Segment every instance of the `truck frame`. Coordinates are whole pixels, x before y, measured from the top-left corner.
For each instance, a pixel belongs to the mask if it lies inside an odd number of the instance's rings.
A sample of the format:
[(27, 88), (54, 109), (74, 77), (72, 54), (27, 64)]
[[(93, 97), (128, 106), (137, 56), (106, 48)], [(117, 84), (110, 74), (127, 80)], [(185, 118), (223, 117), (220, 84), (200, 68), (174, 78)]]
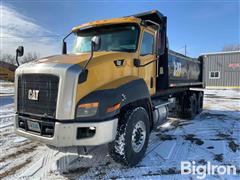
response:
[[(46, 57), (18, 67), (15, 74), (15, 132), (19, 135), (44, 143), (53, 147), (94, 146), (108, 143), (109, 153), (114, 160), (124, 165), (134, 166), (142, 159), (147, 148), (150, 132), (157, 129), (162, 123), (166, 122), (169, 111), (182, 118), (192, 119), (197, 114), (201, 112), (203, 105), (203, 91), (190, 88), (204, 88), (202, 75), (203, 63), (201, 58), (194, 59), (169, 50), (167, 36), (167, 17), (156, 10), (126, 17), (96, 21), (77, 26), (63, 39), (63, 46), (62, 55)], [(75, 38), (74, 47), (72, 53), (67, 53), (67, 44), (65, 40), (72, 34)]]

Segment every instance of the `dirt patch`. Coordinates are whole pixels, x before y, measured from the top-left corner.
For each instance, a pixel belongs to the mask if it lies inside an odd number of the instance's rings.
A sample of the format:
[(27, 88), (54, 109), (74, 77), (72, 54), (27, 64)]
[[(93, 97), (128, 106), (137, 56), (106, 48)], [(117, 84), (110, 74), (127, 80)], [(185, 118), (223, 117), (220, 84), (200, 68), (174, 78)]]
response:
[(220, 138), (213, 138), (215, 139), (210, 139), (208, 140), (215, 141), (222, 141), (224, 139)]
[[(224, 140), (232, 141), (234, 138), (231, 137), (231, 135), (222, 133), (219, 133), (215, 136), (219, 137), (218, 140)], [(219, 139), (219, 138), (220, 138), (221, 139)]]
[(222, 114), (218, 114), (206, 112), (204, 112), (200, 114), (200, 118), (202, 119), (206, 119), (215, 118), (221, 120), (225, 120), (227, 116), (228, 115)]
[(20, 164), (9, 169), (1, 174), (0, 175), (0, 179), (8, 176), (14, 175), (16, 172), (17, 171), (28, 164), (32, 161), (31, 158), (28, 158), (27, 160)]
[(208, 146), (207, 149), (214, 149), (214, 147), (212, 146)]
[(110, 178), (110, 179), (115, 180), (121, 177), (117, 176), (113, 176), (111, 177)]
[(225, 139), (230, 137), (232, 135), (222, 133), (218, 133), (216, 136), (223, 138), (225, 138)]
[(150, 171), (146, 174), (141, 175), (143, 176), (155, 176), (164, 175), (168, 175), (181, 174), (181, 171), (176, 169), (174, 166), (173, 168), (165, 169), (158, 171), (154, 172)]
[(177, 120), (175, 122), (174, 120), (171, 124), (172, 126), (176, 128), (185, 126), (193, 123), (188, 121), (183, 121)]
[(2, 162), (8, 159), (12, 159), (15, 158), (21, 154), (26, 154), (35, 150), (37, 150), (35, 149), (39, 146), (36, 144), (30, 144), (29, 146), (25, 146), (16, 150), (14, 153), (8, 154), (0, 158), (0, 162)]
[(204, 159), (202, 159), (198, 161), (198, 164), (205, 165), (207, 164), (207, 161)]
[(224, 154), (215, 154), (214, 156), (214, 160), (221, 162), (223, 162), (223, 158), (224, 160), (223, 155)]
[(161, 170), (161, 174), (164, 175), (170, 175), (175, 174), (179, 174), (182, 172), (180, 170), (176, 170), (176, 168), (170, 168), (166, 170)]
[(239, 146), (239, 145), (234, 142), (235, 141), (231, 141), (228, 143), (228, 147), (235, 153), (237, 150)]
[(162, 134), (158, 134), (158, 135), (162, 141), (173, 140), (177, 139), (176, 138), (176, 137), (172, 135)]
[(186, 140), (190, 141), (195, 144), (199, 145), (203, 145), (204, 143), (204, 141), (200, 140), (202, 139), (196, 138), (194, 134), (187, 134), (189, 135), (185, 135), (184, 138)]
[(150, 171), (146, 174), (141, 175), (144, 176), (158, 176), (162, 174), (159, 172), (154, 172)]
[(66, 171), (61, 172), (61, 174), (65, 176), (69, 179), (76, 179), (76, 177), (78, 177), (86, 173), (87, 173), (90, 168), (91, 167), (77, 167), (79, 168), (71, 169), (70, 169)]
[(12, 135), (12, 132), (8, 132), (0, 134), (3, 136), (1, 137), (4, 137)]

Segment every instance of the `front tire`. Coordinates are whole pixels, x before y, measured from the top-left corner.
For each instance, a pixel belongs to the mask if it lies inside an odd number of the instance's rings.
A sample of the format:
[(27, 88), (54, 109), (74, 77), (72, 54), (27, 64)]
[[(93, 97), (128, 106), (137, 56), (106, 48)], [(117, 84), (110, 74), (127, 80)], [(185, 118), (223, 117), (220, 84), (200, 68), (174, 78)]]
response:
[(124, 113), (122, 117), (119, 121), (118, 130), (115, 140), (113, 142), (109, 143), (109, 151), (110, 155), (115, 161), (124, 165), (131, 166), (133, 166), (139, 163), (142, 159), (143, 158), (147, 148), (149, 138), (150, 128), (149, 117), (147, 112), (145, 108), (141, 107), (137, 107), (129, 110)]

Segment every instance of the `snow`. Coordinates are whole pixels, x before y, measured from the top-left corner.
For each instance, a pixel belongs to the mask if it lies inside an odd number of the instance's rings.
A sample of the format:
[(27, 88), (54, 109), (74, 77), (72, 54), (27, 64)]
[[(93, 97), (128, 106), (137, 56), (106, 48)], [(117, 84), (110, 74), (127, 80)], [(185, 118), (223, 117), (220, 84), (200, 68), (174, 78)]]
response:
[(207, 179), (240, 179), (240, 90), (205, 90), (204, 107), (204, 111), (193, 120), (187, 120), (175, 118), (169, 118), (168, 122), (161, 126), (160, 130), (151, 134), (147, 151), (143, 160), (136, 166), (131, 168), (122, 166), (114, 162), (110, 157), (107, 151), (107, 145), (87, 148), (87, 155), (82, 148), (74, 148), (53, 150), (42, 144), (18, 136), (13, 133), (13, 116), (14, 112), (13, 99), (14, 88), (12, 84), (3, 84), (2, 82), (0, 92), (0, 179), (14, 179), (18, 178), (25, 179), (121, 179), (187, 179), (191, 178), (196, 179), (196, 175), (180, 175), (180, 165), (181, 161), (195, 161), (197, 165), (204, 164), (208, 161), (215, 165), (233, 165), (237, 167), (238, 175), (222, 175), (206, 176)]
[(14, 92), (14, 84), (9, 82), (5, 82), (0, 80), (0, 92), (1, 96), (4, 94), (13, 94)]

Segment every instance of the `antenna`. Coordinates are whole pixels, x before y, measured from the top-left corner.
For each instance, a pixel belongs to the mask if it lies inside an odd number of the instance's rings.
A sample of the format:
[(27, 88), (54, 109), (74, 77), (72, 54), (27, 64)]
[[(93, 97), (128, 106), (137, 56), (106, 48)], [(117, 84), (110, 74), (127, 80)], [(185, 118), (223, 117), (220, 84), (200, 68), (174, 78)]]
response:
[(187, 53), (187, 45), (185, 45), (184, 47), (185, 53), (185, 57)]

